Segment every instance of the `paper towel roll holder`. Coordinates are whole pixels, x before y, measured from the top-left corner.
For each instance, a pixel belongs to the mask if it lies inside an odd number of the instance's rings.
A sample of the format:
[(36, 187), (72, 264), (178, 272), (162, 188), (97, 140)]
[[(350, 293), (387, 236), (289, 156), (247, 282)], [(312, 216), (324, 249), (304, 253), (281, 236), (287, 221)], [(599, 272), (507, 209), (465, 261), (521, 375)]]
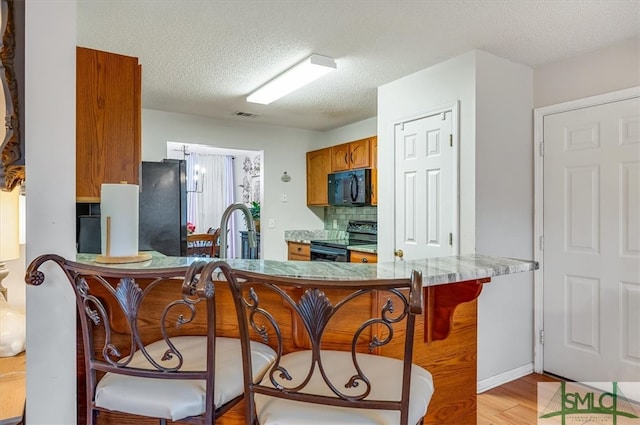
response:
[(106, 220), (106, 255), (97, 255), (94, 261), (97, 263), (108, 264), (119, 264), (140, 262), (149, 261), (152, 257), (150, 253), (144, 252), (139, 252), (138, 255), (126, 256), (117, 256), (119, 257), (110, 256), (111, 240), (111, 217), (107, 215)]

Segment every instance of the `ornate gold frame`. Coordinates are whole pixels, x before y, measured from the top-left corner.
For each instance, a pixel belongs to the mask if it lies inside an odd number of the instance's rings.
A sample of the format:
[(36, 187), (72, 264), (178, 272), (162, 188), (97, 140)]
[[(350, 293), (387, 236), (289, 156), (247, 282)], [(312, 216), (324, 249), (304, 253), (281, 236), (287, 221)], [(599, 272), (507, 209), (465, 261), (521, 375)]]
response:
[(2, 161), (0, 165), (0, 190), (11, 191), (25, 180), (25, 168), (24, 163), (22, 137), (20, 125), (20, 116), (18, 83), (14, 67), (15, 53), (15, 35), (14, 0), (1, 0), (2, 12), (2, 20), (0, 30), (2, 34), (2, 43), (0, 47), (0, 79), (5, 100), (6, 108), (5, 123), (6, 133), (1, 145)]

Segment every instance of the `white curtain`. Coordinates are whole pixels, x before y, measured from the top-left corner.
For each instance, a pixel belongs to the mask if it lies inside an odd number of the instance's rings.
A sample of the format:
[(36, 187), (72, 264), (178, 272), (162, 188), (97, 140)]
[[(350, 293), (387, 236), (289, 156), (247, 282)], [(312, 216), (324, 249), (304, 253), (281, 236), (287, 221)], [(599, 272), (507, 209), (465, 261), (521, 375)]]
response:
[[(234, 200), (234, 184), (233, 157), (229, 156), (193, 152), (186, 155), (187, 169), (187, 187), (188, 195), (187, 200), (188, 204), (187, 209), (188, 221), (196, 226), (195, 233), (205, 233), (211, 228), (216, 229), (220, 227), (223, 212)], [(235, 238), (229, 237), (229, 245), (231, 252), (235, 252)], [(230, 224), (230, 235), (235, 235), (235, 228), (233, 220)]]
[[(230, 156), (226, 156), (225, 159), (226, 164), (225, 171), (225, 179), (224, 177), (225, 186), (226, 206), (230, 205), (235, 202), (234, 162), (234, 158)], [(229, 226), (229, 234), (227, 238), (228, 242), (228, 248), (232, 255), (227, 252), (227, 258), (238, 258), (240, 257), (237, 252), (237, 240), (238, 234), (235, 221), (237, 214), (231, 214)]]

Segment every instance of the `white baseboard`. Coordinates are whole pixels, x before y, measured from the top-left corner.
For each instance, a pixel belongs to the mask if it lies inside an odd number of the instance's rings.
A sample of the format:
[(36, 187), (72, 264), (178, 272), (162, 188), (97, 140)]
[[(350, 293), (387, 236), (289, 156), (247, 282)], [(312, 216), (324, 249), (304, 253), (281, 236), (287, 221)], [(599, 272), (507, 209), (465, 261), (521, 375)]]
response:
[(530, 374), (534, 372), (534, 367), (533, 363), (532, 363), (513, 369), (492, 377), (482, 380), (477, 383), (477, 393), (481, 393), (517, 379)]

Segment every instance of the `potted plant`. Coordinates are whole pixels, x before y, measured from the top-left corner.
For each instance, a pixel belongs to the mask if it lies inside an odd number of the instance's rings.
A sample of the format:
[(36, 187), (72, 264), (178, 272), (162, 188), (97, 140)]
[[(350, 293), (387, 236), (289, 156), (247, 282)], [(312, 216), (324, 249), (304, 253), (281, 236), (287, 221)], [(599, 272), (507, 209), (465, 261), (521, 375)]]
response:
[(260, 232), (260, 203), (255, 201), (254, 201), (250, 204), (249, 208), (253, 221), (254, 219), (256, 231)]

